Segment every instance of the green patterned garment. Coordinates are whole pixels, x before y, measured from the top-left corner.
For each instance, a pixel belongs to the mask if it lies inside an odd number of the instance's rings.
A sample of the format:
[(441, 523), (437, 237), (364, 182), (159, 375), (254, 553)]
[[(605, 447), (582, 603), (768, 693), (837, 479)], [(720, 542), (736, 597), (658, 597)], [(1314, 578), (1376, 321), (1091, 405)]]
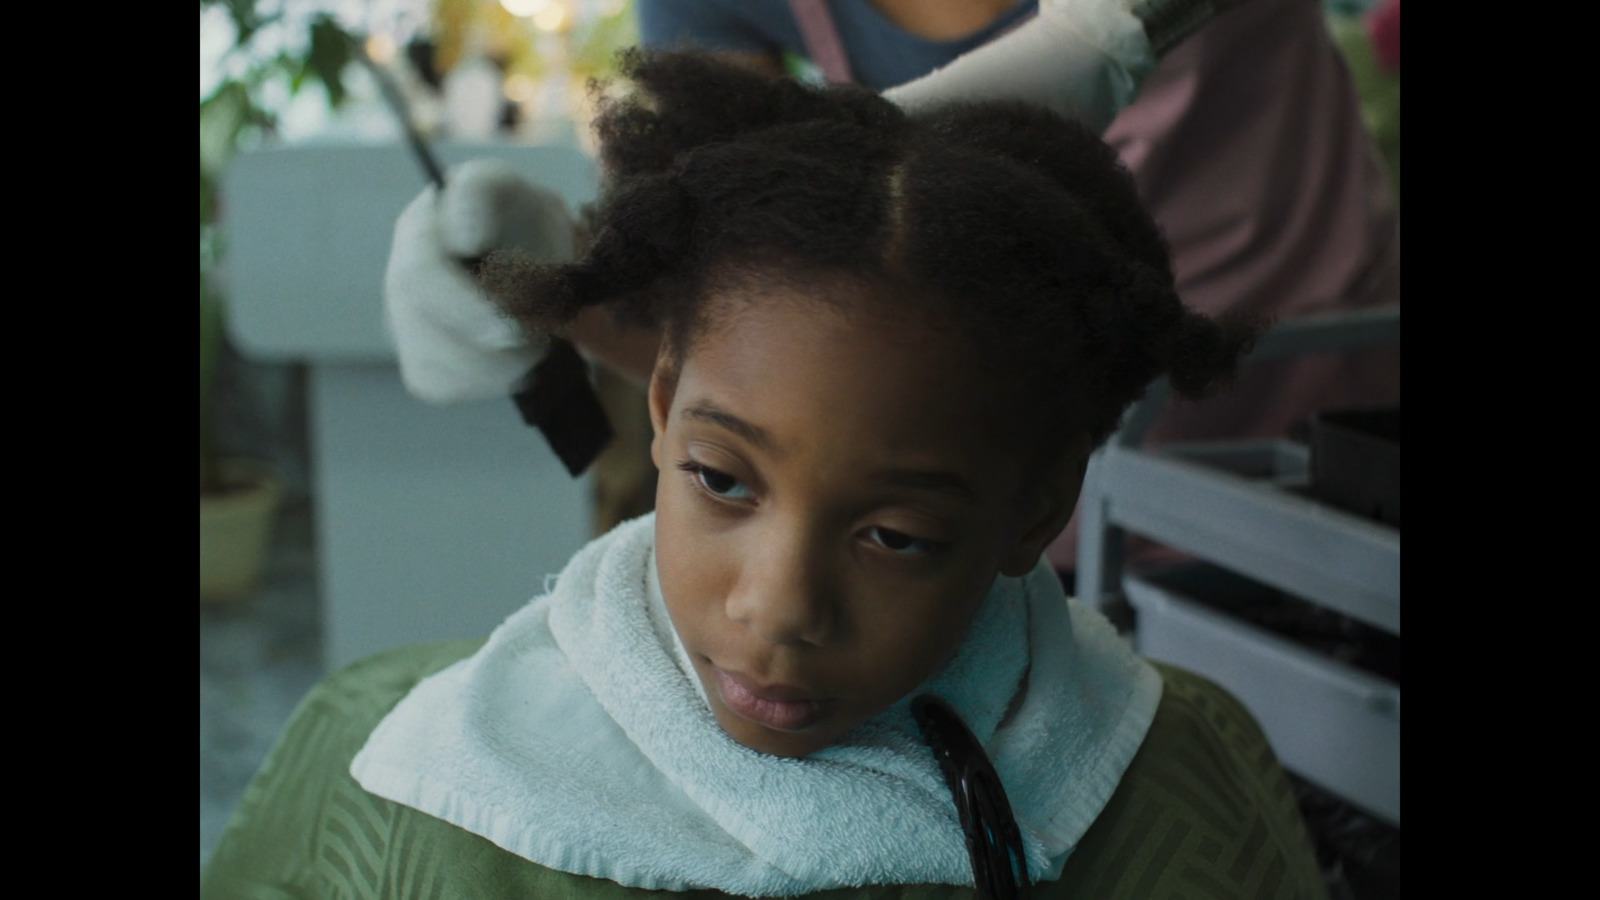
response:
[[(246, 792), (201, 876), (201, 895), (209, 900), (305, 898), (548, 898), (582, 900), (636, 900), (641, 897), (722, 898), (730, 895), (711, 890), (676, 893), (632, 889), (609, 881), (555, 871), (529, 862), (451, 824), (367, 793), (347, 774), (351, 761), (378, 723), (419, 681), (476, 651), (481, 640), (427, 645), (381, 653), (327, 678), (302, 702)], [(1160, 900), (1164, 898), (1309, 898), (1325, 900), (1326, 894), (1295, 798), (1261, 730), (1239, 702), (1213, 683), (1185, 671), (1158, 664), (1166, 688), (1149, 734), (1106, 808), (1068, 860), (1060, 880), (1036, 886), (1030, 897)], [(905, 885), (833, 890), (809, 896), (837, 900), (971, 898), (973, 889), (943, 885)]]

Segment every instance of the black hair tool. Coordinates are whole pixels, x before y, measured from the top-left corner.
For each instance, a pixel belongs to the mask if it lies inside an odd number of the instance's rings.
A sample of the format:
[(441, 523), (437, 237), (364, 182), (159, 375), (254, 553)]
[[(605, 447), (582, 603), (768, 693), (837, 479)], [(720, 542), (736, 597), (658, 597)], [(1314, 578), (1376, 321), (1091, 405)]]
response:
[[(539, 429), (555, 454), (573, 477), (580, 475), (610, 442), (614, 433), (589, 377), (588, 366), (568, 341), (551, 335), (545, 356), (523, 377), (512, 398), (525, 424)], [(353, 53), (373, 75), (386, 101), (397, 118), (416, 158), (438, 191), (445, 188), (444, 170), (413, 121), (404, 99), (386, 71), (374, 62), (356, 39), (351, 39)], [(458, 258), (458, 262), (476, 279), (483, 257)]]
[(911, 711), (935, 757), (956, 805), (974, 875), (978, 900), (1021, 900), (1031, 886), (1020, 833), (999, 778), (975, 736), (947, 703), (932, 694), (922, 694), (912, 700)]

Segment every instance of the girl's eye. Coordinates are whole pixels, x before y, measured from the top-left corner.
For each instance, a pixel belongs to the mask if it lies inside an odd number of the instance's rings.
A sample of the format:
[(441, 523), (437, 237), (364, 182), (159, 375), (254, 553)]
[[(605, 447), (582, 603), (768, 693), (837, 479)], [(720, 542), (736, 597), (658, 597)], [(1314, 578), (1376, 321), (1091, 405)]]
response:
[(692, 475), (706, 491), (722, 499), (737, 500), (745, 500), (751, 497), (751, 489), (737, 479), (723, 472), (692, 462), (685, 462), (679, 466)]
[(942, 545), (934, 542), (916, 538), (900, 532), (880, 527), (870, 527), (865, 533), (871, 541), (899, 555), (927, 555), (936, 552)]

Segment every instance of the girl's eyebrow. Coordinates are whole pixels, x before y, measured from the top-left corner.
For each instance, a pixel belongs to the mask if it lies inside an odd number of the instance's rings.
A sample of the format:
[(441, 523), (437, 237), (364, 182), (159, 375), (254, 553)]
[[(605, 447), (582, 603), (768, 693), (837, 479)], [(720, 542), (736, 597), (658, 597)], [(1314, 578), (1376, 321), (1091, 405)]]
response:
[(893, 487), (913, 490), (932, 491), (948, 494), (970, 503), (975, 503), (979, 495), (968, 480), (955, 472), (905, 469), (887, 469), (873, 473), (873, 479)]
[(716, 406), (709, 401), (700, 401), (682, 410), (685, 416), (707, 422), (732, 431), (754, 446), (764, 449), (771, 449), (771, 440), (764, 430)]
[[(977, 492), (968, 479), (957, 473), (949, 471), (896, 468), (891, 468), (872, 472), (872, 480), (897, 488), (944, 493), (969, 503), (976, 503), (978, 496)], [(717, 406), (709, 400), (701, 400), (683, 409), (684, 416), (709, 423), (732, 431), (752, 445), (765, 450), (772, 449), (771, 439), (765, 430)]]

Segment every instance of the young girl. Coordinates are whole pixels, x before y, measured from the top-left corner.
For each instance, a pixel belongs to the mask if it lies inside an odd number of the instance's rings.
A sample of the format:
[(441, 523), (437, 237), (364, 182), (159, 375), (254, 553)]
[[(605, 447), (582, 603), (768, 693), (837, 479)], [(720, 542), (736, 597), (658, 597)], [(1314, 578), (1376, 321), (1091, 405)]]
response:
[(1008, 796), (1036, 897), (1322, 897), (1322, 890), (1293, 798), (1259, 730), (1236, 702), (1207, 681), (1138, 660), (1099, 615), (1066, 597), (1040, 554), (1072, 514), (1087, 457), (1156, 376), (1195, 396), (1227, 377), (1255, 328), (1188, 312), (1174, 292), (1166, 247), (1111, 151), (1089, 131), (1044, 111), (1008, 104), (954, 106), (910, 116), (865, 89), (814, 90), (686, 56), (633, 56), (624, 65), (635, 92), (606, 106), (598, 124), (608, 184), (592, 218), (593, 244), (570, 265), (492, 256), (482, 275), (507, 312), (530, 334), (553, 332), (595, 307), (665, 335), (648, 391), (660, 483), (655, 514), (619, 527), (581, 550), (548, 590), (478, 646), (456, 644), (392, 651), (334, 675), (309, 696), (252, 786), (202, 878), (208, 896), (621, 897), (658, 889), (707, 896), (943, 897), (968, 895), (975, 880), (957, 805), (909, 707), (924, 693), (944, 699), (976, 737)]

